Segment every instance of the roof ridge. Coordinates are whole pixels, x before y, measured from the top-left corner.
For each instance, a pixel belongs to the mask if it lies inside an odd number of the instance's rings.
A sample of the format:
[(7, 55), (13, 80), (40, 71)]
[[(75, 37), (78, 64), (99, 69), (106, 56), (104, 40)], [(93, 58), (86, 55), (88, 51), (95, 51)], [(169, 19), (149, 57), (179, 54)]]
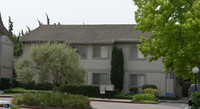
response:
[[(126, 25), (134, 26), (138, 24), (136, 24), (60, 24), (60, 26), (128, 26)], [(40, 25), (43, 26), (54, 26), (54, 24), (49, 24), (51, 25)], [(57, 24), (56, 26), (58, 26)]]

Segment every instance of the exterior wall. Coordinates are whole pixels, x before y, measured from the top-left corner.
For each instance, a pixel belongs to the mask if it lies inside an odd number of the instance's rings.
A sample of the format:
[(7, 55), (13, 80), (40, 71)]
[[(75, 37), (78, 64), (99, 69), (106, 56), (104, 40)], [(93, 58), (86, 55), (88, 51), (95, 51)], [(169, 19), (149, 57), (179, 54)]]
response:
[[(167, 74), (163, 73), (164, 66), (160, 58), (158, 61), (149, 63), (147, 60), (148, 59), (131, 59), (130, 56), (130, 51), (132, 46), (136, 46), (137, 44), (138, 43), (133, 43), (131, 44), (116, 44), (116, 46), (121, 47), (123, 51), (124, 57), (124, 86), (122, 92), (125, 93), (129, 93), (129, 88), (133, 87), (130, 84), (130, 76), (131, 74), (138, 75), (144, 75), (145, 77), (145, 84), (153, 84), (157, 86), (158, 87), (159, 95), (165, 96), (166, 93), (172, 93), (174, 94), (175, 87), (175, 83), (174, 79), (172, 79), (168, 78)], [(88, 73), (86, 79), (86, 84), (90, 85), (93, 84), (93, 73), (106, 73), (107, 75), (107, 79), (109, 85), (111, 83), (109, 79), (110, 78), (111, 64), (111, 59), (112, 49), (113, 45), (102, 45), (104, 46), (108, 46), (108, 58), (94, 58), (93, 55), (93, 49), (94, 45), (84, 45), (87, 47), (86, 54), (86, 58), (81, 59), (81, 63), (88, 71)], [(23, 54), (25, 56), (27, 55), (32, 45), (31, 43), (24, 43)], [(141, 93), (141, 87), (139, 87), (140, 91)]]
[(1, 68), (1, 75), (0, 77), (3, 78), (12, 78), (14, 64), (13, 63), (14, 59), (13, 61), (14, 57), (14, 44), (10, 38), (8, 36), (2, 35), (1, 40), (0, 48), (1, 52), (0, 56), (1, 58), (1, 62), (0, 60), (1, 64), (0, 66)]

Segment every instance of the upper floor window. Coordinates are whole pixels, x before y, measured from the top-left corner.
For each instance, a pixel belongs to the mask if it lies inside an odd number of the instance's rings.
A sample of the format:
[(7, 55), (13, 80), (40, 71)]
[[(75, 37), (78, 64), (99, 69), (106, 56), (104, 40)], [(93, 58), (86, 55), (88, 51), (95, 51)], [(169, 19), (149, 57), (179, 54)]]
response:
[(144, 59), (145, 58), (140, 51), (140, 50), (137, 49), (137, 47), (131, 47), (131, 48), (130, 52), (131, 50), (130, 54), (130, 58), (137, 59)]
[(72, 47), (77, 49), (76, 53), (77, 52), (80, 56), (82, 58), (86, 58), (87, 56), (87, 47), (85, 46), (74, 46)]
[(108, 46), (94, 46), (93, 53), (93, 57), (98, 58), (108, 58)]

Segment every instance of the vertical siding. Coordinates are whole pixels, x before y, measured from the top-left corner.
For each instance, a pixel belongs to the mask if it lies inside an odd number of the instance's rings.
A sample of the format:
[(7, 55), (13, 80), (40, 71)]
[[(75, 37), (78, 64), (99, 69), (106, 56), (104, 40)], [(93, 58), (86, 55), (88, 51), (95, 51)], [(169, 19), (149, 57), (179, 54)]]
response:
[(1, 78), (12, 78), (13, 74), (12, 76), (13, 72), (13, 69), (1, 68)]

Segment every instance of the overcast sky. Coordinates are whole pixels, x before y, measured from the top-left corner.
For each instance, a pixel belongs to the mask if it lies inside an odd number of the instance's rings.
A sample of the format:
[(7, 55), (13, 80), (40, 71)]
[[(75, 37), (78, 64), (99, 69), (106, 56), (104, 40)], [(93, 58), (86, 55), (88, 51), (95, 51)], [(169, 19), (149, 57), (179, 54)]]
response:
[(135, 24), (134, 16), (134, 12), (137, 8), (134, 4), (132, 0), (0, 0), (0, 10), (3, 21), (7, 29), (8, 27), (8, 17), (9, 15), (14, 23), (14, 34), (18, 34), (21, 29), (27, 30), (26, 26), (29, 26), (32, 30), (38, 27), (39, 26), (37, 20), (38, 18), (42, 23), (46, 24), (46, 17), (45, 13), (47, 13), (50, 19), (51, 24), (60, 22), (62, 24), (84, 24), (98, 24)]

